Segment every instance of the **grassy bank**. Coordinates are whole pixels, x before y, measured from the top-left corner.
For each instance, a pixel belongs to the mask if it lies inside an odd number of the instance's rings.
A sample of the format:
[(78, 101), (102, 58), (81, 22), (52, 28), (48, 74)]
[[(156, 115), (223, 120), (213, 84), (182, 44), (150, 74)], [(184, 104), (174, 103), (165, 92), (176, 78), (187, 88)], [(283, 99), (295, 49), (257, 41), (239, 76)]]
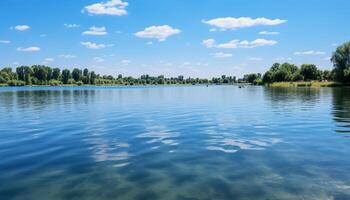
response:
[(313, 88), (322, 87), (337, 87), (344, 86), (343, 84), (335, 82), (322, 82), (316, 81), (308, 82), (302, 81), (304, 82), (276, 82), (269, 84), (267, 84), (267, 86), (272, 87), (315, 87)]

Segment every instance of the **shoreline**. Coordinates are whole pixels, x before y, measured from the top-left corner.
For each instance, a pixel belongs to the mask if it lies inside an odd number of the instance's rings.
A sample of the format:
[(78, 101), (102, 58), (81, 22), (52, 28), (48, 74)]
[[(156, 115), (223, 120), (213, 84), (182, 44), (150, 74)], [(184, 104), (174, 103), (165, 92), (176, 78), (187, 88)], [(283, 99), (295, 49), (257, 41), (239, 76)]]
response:
[(328, 87), (344, 87), (349, 85), (337, 82), (335, 82), (329, 81), (331, 82), (313, 81), (302, 81), (300, 82), (276, 82), (268, 84), (265, 84), (265, 86), (270, 87), (309, 87), (313, 88)]

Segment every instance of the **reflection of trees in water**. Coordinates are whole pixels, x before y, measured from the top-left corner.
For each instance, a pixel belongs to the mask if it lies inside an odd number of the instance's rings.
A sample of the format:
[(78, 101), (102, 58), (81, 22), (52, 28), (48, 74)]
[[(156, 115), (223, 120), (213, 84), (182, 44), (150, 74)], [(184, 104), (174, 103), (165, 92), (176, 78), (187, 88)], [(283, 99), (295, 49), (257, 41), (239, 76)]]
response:
[(87, 104), (92, 101), (96, 98), (96, 90), (53, 90), (47, 89), (49, 90), (25, 90), (5, 92), (0, 92), (0, 107), (5, 109), (9, 112), (15, 110), (20, 111), (24, 109), (35, 110), (40, 110), (54, 106), (57, 107), (64, 105), (72, 105)]
[(273, 108), (279, 109), (283, 109), (285, 111), (291, 111), (296, 108), (296, 107), (304, 110), (308, 110), (312, 108), (320, 99), (322, 89), (314, 88), (295, 88), (289, 87), (291, 88), (264, 87), (264, 98), (271, 104)]
[(334, 88), (333, 91), (333, 101), (332, 99), (333, 106), (333, 111), (332, 109), (333, 116), (334, 121), (335, 119), (336, 125), (336, 132), (341, 133), (350, 133), (350, 92), (349, 88)]

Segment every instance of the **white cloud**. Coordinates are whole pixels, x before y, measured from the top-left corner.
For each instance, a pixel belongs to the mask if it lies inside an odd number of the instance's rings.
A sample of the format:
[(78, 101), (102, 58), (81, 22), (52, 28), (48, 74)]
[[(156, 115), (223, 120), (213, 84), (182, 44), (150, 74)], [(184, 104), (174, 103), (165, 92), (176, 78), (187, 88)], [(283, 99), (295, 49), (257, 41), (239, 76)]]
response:
[(331, 60), (331, 57), (325, 57), (324, 60), (329, 61)]
[(144, 30), (139, 32), (135, 33), (136, 36), (142, 38), (150, 38), (157, 39), (160, 41), (165, 41), (168, 37), (181, 33), (181, 30), (172, 28), (171, 26), (167, 25), (163, 25), (159, 26), (153, 26), (145, 28)]
[(146, 45), (152, 45), (154, 43), (150, 41), (151, 42), (147, 42)]
[(100, 49), (108, 47), (115, 46), (111, 44), (99, 44), (91, 42), (81, 42), (81, 45), (85, 46), (86, 48), (93, 49)]
[(104, 58), (98, 57), (94, 57), (95, 62), (104, 62), (106, 60)]
[(295, 51), (294, 55), (323, 55), (326, 53), (321, 51), (317, 51), (309, 50), (311, 51), (296, 52)]
[(102, 2), (89, 5), (85, 7), (84, 6), (83, 12), (88, 12), (89, 14), (102, 15), (110, 15), (119, 16), (126, 15), (127, 13), (126, 8), (128, 5), (128, 3), (121, 0), (109, 0), (111, 1)]
[(0, 44), (7, 44), (12, 43), (8, 40), (0, 40)]
[(253, 61), (262, 61), (263, 59), (264, 58), (256, 57), (248, 57), (248, 60)]
[(76, 56), (75, 55), (65, 54), (60, 54), (62, 55), (58, 55), (58, 57), (68, 59), (72, 58), (76, 58)]
[(17, 51), (26, 52), (36, 52), (40, 51), (40, 48), (38, 47), (30, 47), (24, 48), (21, 47), (17, 48)]
[(43, 62), (41, 63), (44, 64), (48, 64), (54, 61), (54, 59), (52, 58), (45, 58)]
[(63, 25), (67, 28), (78, 28), (81, 26), (78, 24), (65, 24)]
[(30, 29), (30, 26), (26, 25), (18, 25), (14, 27), (11, 27), (11, 29), (14, 29), (18, 31), (24, 31)]
[(266, 31), (262, 31), (258, 33), (261, 35), (278, 35), (281, 33), (279, 32), (274, 32)]
[(203, 40), (202, 44), (208, 48), (214, 47), (219, 48), (229, 49), (242, 48), (253, 48), (261, 46), (272, 46), (278, 43), (276, 42), (278, 41), (262, 39), (257, 39), (252, 41), (242, 40), (244, 41), (236, 40), (232, 40), (226, 43), (218, 44), (217, 45), (214, 39)]
[(279, 56), (281, 57), (276, 57), (275, 60), (278, 61), (290, 61), (293, 59), (290, 57), (283, 57)]
[(287, 22), (287, 20), (275, 19), (259, 18), (253, 19), (249, 17), (244, 17), (236, 18), (230, 17), (226, 17), (224, 18), (217, 18), (206, 21), (207, 20), (202, 20), (203, 23), (211, 25), (220, 28), (221, 30), (232, 29), (242, 28), (256, 26), (263, 25), (272, 26), (282, 24), (286, 22)]
[(84, 35), (89, 35), (102, 36), (107, 34), (106, 29), (105, 27), (97, 27), (94, 26), (90, 27), (88, 31), (85, 31), (81, 34)]
[(232, 54), (229, 53), (217, 52), (210, 55), (214, 56), (212, 57), (219, 58), (225, 58), (232, 57)]
[(206, 39), (208, 40), (204, 40), (203, 39), (202, 44), (208, 48), (214, 47), (216, 42), (215, 41), (214, 39)]
[(132, 62), (129, 60), (123, 60), (120, 62), (124, 65), (128, 65)]

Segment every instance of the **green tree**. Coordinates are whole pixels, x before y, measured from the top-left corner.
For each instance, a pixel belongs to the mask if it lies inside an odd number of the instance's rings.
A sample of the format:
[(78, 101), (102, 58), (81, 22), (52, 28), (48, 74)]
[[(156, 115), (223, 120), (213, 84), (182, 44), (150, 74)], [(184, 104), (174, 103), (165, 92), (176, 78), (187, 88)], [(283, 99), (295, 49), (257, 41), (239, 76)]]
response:
[(23, 66), (19, 66), (21, 67), (17, 67), (16, 70), (17, 75), (19, 80), (25, 81), (24, 80), (24, 73), (25, 75), (24, 68), (26, 67)]
[(66, 69), (65, 68), (62, 72), (62, 80), (63, 84), (67, 84), (69, 79), (71, 79), (71, 75), (70, 70)]
[(263, 79), (262, 79), (264, 83), (272, 83), (273, 81), (273, 75), (271, 71), (267, 71), (263, 76)]
[(58, 68), (54, 68), (52, 71), (52, 77), (51, 78), (55, 80), (59, 80), (60, 76), (60, 69)]
[(350, 67), (350, 42), (348, 42), (336, 48), (336, 50), (333, 54), (331, 58), (331, 60), (333, 63), (335, 71), (335, 79), (340, 82), (344, 82), (349, 83), (350, 81), (350, 73), (349, 75)]
[(90, 74), (90, 84), (95, 85), (96, 83), (96, 79), (97, 77), (94, 71), (93, 70)]
[(307, 81), (312, 80), (317, 80), (317, 71), (318, 71), (317, 67), (313, 64), (302, 64), (300, 70), (300, 74), (305, 78), (303, 79)]
[(32, 77), (33, 71), (31, 67), (26, 66), (25, 68), (24, 66), (24, 80), (26, 85), (31, 85), (32, 83)]
[(72, 77), (76, 82), (80, 80), (81, 80), (82, 75), (82, 71), (80, 69), (74, 68), (72, 72)]

